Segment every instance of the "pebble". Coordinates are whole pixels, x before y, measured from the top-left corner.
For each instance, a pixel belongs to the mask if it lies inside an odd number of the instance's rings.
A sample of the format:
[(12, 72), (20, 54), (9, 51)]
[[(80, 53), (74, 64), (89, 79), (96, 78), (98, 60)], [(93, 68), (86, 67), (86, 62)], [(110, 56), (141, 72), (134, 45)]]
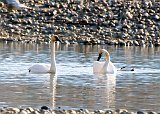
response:
[(48, 110), (50, 109), (46, 106), (42, 106), (41, 109), (42, 110)]
[[(0, 2), (0, 32), (0, 37), (1, 41), (5, 40), (13, 41), (33, 42), (38, 43), (46, 41), (49, 41), (49, 36), (56, 34), (62, 37), (65, 37), (64, 42), (66, 44), (76, 44), (78, 43), (86, 45), (91, 45), (89, 44), (98, 45), (106, 45), (135, 46), (143, 46), (152, 40), (152, 46), (160, 46), (160, 6), (160, 1), (136, 1), (136, 4), (134, 5), (133, 1), (124, 1), (119, 0), (108, 2), (101, 0), (97, 1), (93, 0), (87, 3), (80, 2), (76, 2), (72, 4), (66, 1), (56, 2), (49, 0), (45, 1), (25, 0), (20, 1), (25, 4), (29, 7), (35, 7), (31, 9), (27, 9), (15, 10), (11, 12), (6, 9), (3, 2)], [(12, 38), (16, 37), (20, 37), (20, 40), (14, 39)], [(40, 40), (35, 41), (35, 38)]]
[(0, 2), (0, 7), (4, 7), (4, 3), (2, 2)]

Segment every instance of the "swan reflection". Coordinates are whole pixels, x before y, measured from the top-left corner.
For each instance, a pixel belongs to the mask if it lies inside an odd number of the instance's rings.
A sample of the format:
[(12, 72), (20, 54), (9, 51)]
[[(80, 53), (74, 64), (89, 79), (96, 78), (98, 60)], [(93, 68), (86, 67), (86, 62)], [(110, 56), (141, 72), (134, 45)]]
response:
[(115, 95), (116, 89), (115, 91), (116, 85), (116, 75), (108, 74), (105, 75), (94, 75), (95, 79), (95, 82), (97, 86), (95, 92), (96, 90), (96, 94), (100, 97), (95, 97), (96, 101), (100, 103), (101, 104), (103, 104), (101, 105), (106, 107), (99, 107), (103, 109), (105, 108), (114, 110), (115, 108)]
[(55, 103), (56, 90), (57, 82), (57, 75), (55, 74), (50, 74), (50, 91), (51, 95), (50, 102), (53, 109), (55, 109), (56, 108)]

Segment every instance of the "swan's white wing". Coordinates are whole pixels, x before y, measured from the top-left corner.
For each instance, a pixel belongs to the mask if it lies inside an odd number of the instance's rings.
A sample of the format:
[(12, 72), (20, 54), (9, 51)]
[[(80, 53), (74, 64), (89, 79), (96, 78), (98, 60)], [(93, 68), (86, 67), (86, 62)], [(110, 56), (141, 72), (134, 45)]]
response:
[(50, 65), (44, 64), (36, 64), (32, 66), (28, 69), (30, 71), (28, 72), (37, 73), (48, 73), (50, 70)]
[(105, 62), (94, 61), (93, 64), (93, 73), (101, 73), (101, 71), (103, 67)]
[(117, 70), (113, 63), (110, 61), (101, 62), (97, 61), (94, 61), (93, 66), (93, 72), (96, 74), (116, 74), (117, 72)]
[(117, 73), (117, 69), (111, 61), (109, 61), (107, 67), (107, 71), (105, 71), (109, 74), (116, 74)]

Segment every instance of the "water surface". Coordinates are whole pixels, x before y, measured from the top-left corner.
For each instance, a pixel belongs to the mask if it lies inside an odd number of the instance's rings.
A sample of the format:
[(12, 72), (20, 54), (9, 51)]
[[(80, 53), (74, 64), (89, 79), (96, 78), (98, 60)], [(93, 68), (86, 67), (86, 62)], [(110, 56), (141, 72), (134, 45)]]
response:
[[(56, 47), (57, 74), (33, 74), (28, 72), (28, 68), (32, 65), (36, 63), (43, 64), (50, 64), (50, 48), (49, 44), (32, 44), (16, 43), (12, 43), (0, 43), (0, 78), (0, 107), (30, 107), (39, 108), (44, 105), (48, 106), (53, 109), (57, 109), (59, 106), (62, 109), (80, 109), (80, 108), (92, 110), (104, 109), (110, 109), (114, 110), (118, 108), (124, 108), (133, 111), (139, 110), (150, 111), (148, 110), (160, 111), (159, 107), (160, 107), (160, 61), (160, 48), (127, 47), (119, 47), (114, 46), (110, 47), (105, 45), (101, 46), (96, 46), (88, 45), (90, 46), (78, 45), (61, 45), (57, 44)], [(132, 68), (136, 68), (134, 72), (128, 71), (118, 71), (117, 76), (109, 75), (94, 75), (92, 70), (92, 66), (93, 62), (97, 58), (98, 54), (98, 48), (105, 48), (109, 51), (111, 56), (111, 60), (117, 68), (121, 68), (123, 66), (127, 66)]]

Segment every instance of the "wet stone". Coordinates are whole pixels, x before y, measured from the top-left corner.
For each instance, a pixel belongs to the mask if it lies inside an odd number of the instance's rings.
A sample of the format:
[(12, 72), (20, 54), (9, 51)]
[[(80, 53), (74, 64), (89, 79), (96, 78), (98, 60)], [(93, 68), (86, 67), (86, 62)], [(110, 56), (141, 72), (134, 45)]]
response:
[(4, 3), (2, 2), (0, 2), (0, 7), (4, 7)]
[(140, 111), (138, 111), (137, 114), (146, 114), (144, 112)]
[(24, 110), (22, 110), (18, 113), (21, 114), (28, 114), (28, 112)]
[(49, 107), (45, 106), (43, 106), (42, 105), (41, 110), (49, 110)]
[(158, 114), (156, 112), (152, 111), (150, 112), (147, 113), (149, 114)]

